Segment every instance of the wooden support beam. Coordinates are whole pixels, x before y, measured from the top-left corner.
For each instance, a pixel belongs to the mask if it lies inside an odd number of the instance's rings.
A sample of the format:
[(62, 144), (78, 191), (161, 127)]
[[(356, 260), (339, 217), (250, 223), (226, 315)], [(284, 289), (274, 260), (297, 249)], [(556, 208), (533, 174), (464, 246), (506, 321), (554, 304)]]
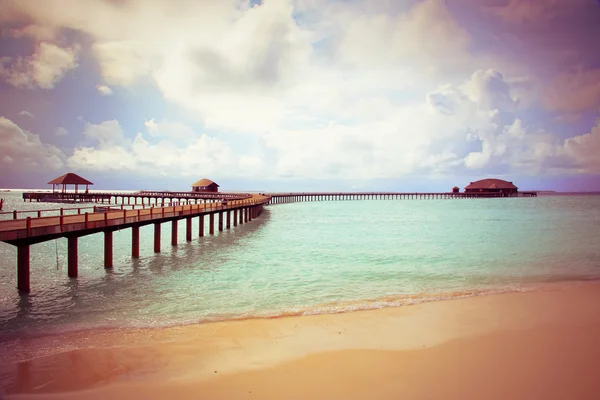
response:
[(68, 243), (68, 276), (71, 278), (78, 278), (78, 237), (72, 237), (67, 237)]
[(214, 235), (214, 213), (213, 213), (209, 215), (209, 233), (212, 235)]
[(161, 223), (155, 223), (154, 226), (154, 252), (156, 253), (160, 253), (161, 249)]
[(19, 292), (26, 293), (30, 293), (30, 245), (21, 245), (17, 247), (17, 287)]
[(177, 246), (178, 238), (178, 222), (177, 220), (173, 220), (172, 222), (171, 237), (171, 242), (172, 246)]
[(186, 241), (189, 242), (192, 240), (192, 221), (191, 217), (187, 217), (189, 218), (186, 218)]
[(133, 226), (132, 229), (132, 258), (139, 258), (140, 256), (140, 227), (138, 226)]
[(109, 269), (113, 268), (113, 231), (104, 231), (104, 268)]
[(199, 218), (199, 236), (202, 237), (204, 236), (204, 215), (200, 215)]

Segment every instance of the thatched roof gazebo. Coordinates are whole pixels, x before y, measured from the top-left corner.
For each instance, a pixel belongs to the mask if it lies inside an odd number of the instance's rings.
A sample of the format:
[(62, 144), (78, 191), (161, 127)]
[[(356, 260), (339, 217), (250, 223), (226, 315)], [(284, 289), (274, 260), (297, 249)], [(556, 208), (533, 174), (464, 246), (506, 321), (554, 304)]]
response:
[(62, 185), (62, 189), (61, 192), (66, 192), (66, 185), (75, 185), (75, 193), (78, 193), (78, 185), (86, 185), (86, 194), (89, 190), (88, 186), (93, 184), (93, 183), (83, 178), (76, 174), (72, 173), (68, 173), (50, 181), (48, 184), (52, 184), (52, 191), (55, 192), (57, 191), (56, 188), (57, 185)]
[(219, 185), (212, 181), (212, 180), (204, 178), (196, 182), (192, 185), (192, 191), (195, 192), (218, 192)]
[(505, 180), (489, 178), (469, 183), (471, 184), (464, 188), (466, 193), (479, 192), (488, 192), (511, 193), (517, 193), (519, 188), (511, 182), (505, 181)]

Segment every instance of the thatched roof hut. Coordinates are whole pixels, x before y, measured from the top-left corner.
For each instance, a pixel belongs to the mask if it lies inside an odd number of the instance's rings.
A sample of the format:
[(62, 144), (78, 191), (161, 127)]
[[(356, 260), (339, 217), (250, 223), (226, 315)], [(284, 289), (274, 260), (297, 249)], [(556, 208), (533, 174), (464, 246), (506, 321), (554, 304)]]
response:
[(72, 173), (68, 173), (52, 180), (48, 184), (53, 184), (53, 192), (56, 191), (56, 185), (62, 185), (62, 192), (66, 192), (66, 185), (75, 185), (75, 193), (77, 193), (79, 185), (86, 185), (86, 193), (89, 189), (88, 185), (93, 185), (92, 182), (76, 174)]
[(218, 192), (219, 185), (211, 180), (209, 179), (203, 178), (196, 182), (192, 185), (192, 191), (195, 192)]
[(518, 191), (518, 187), (511, 182), (499, 179), (489, 178), (473, 182), (465, 188), (465, 192), (494, 192), (515, 193)]

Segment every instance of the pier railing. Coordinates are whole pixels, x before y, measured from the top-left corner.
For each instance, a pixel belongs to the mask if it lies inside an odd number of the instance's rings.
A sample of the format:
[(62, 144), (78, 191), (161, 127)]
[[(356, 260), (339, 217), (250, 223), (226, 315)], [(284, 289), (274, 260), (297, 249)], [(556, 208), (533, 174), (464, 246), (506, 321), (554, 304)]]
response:
[(220, 203), (212, 203), (176, 206), (140, 208), (135, 210), (124, 210), (74, 214), (33, 218), (29, 217), (17, 219), (0, 220), (0, 240), (5, 241), (24, 239), (37, 236), (45, 236), (84, 230), (92, 230), (164, 219), (178, 217), (194, 216), (258, 205), (266, 204), (270, 199), (265, 196), (259, 196), (248, 199), (229, 201), (227, 205)]
[(246, 193), (208, 192), (181, 192), (159, 191), (141, 191), (127, 193), (123, 192), (65, 192), (23, 192), (23, 199), (31, 201), (58, 202), (97, 202), (107, 200), (120, 198), (124, 199), (129, 198), (137, 199), (141, 198), (168, 199), (205, 199), (209, 200), (228, 199), (234, 200), (237, 199), (248, 199), (253, 195)]
[[(159, 205), (153, 204), (124, 204), (104, 203), (104, 206), (99, 206), (67, 207), (38, 210), (17, 210), (2, 212), (0, 212), (0, 215), (11, 215), (13, 219), (18, 219), (19, 216), (30, 214), (34, 214), (39, 218), (44, 216), (44, 214), (53, 213), (59, 213), (59, 215), (66, 215), (81, 214), (87, 210), (94, 213), (102, 210), (109, 209), (110, 211), (114, 211), (118, 209), (123, 210), (148, 209)], [(180, 206), (178, 204), (172, 206)]]
[(267, 193), (271, 198), (270, 204), (311, 201), (352, 200), (389, 200), (412, 199), (480, 199), (503, 198), (528, 197), (537, 197), (537, 192), (526, 191), (528, 192), (512, 192), (508, 193), (504, 192), (306, 192), (284, 193)]

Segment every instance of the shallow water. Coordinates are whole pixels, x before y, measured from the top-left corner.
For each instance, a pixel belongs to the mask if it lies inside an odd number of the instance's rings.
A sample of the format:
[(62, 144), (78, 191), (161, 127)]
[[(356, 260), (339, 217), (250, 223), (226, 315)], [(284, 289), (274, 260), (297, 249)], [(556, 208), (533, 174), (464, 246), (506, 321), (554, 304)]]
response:
[[(127, 327), (157, 327), (226, 319), (334, 312), (407, 304), (428, 300), (516, 290), (549, 281), (600, 279), (600, 196), (550, 196), (534, 198), (448, 200), (368, 200), (295, 203), (269, 206), (258, 219), (213, 236), (198, 237), (198, 218), (193, 221), (194, 241), (185, 243), (185, 224), (179, 223), (179, 246), (170, 247), (170, 224), (162, 224), (163, 253), (153, 254), (153, 230), (151, 226), (141, 228), (140, 260), (130, 258), (131, 230), (116, 231), (114, 235), (114, 270), (106, 272), (103, 267), (103, 236), (98, 234), (80, 238), (79, 279), (68, 279), (66, 272), (66, 239), (34, 245), (31, 249), (31, 296), (19, 296), (16, 290), (16, 248), (0, 242), (0, 338), (7, 346), (19, 338), (57, 334), (65, 331)], [(8, 200), (4, 209), (37, 207), (58, 208), (57, 204), (23, 203), (19, 193), (1, 193)], [(4, 359), (12, 357), (5, 350)]]

